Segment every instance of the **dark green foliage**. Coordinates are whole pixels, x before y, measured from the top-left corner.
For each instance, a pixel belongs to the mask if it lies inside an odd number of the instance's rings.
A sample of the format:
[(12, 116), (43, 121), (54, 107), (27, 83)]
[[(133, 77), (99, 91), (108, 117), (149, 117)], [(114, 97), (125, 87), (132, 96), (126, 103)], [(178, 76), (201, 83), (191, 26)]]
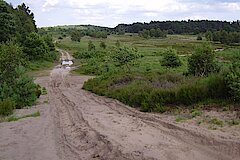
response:
[(112, 55), (112, 59), (115, 63), (116, 66), (124, 66), (124, 64), (127, 68), (129, 72), (130, 71), (129, 64), (140, 57), (140, 56), (137, 52), (137, 50), (133, 48), (121, 47), (119, 48), (115, 48), (115, 50), (114, 50)]
[(200, 20), (189, 20), (187, 21), (152, 21), (149, 23), (141, 23), (139, 22), (131, 24), (120, 24), (114, 28), (117, 33), (119, 31), (117, 30), (122, 30), (126, 32), (127, 33), (140, 33), (138, 32), (145, 30), (143, 29), (149, 30), (154, 29), (158, 29), (165, 31), (169, 31), (170, 33), (181, 34), (195, 34), (204, 33), (208, 31), (218, 31), (222, 30), (231, 31), (237, 31), (237, 33), (240, 29), (240, 21), (228, 22), (224, 21), (220, 21)]
[(13, 99), (8, 98), (6, 99), (0, 100), (0, 115), (3, 116), (7, 116), (13, 113), (13, 111), (15, 107), (15, 102), (11, 100)]
[(16, 25), (14, 19), (13, 21), (14, 17), (12, 14), (8, 13), (0, 13), (0, 23), (1, 21), (0, 28), (0, 42), (5, 42), (12, 39), (12, 38), (16, 32)]
[[(52, 37), (47, 35), (43, 37), (36, 33), (37, 31), (35, 23), (34, 16), (30, 9), (24, 3), (20, 6), (15, 9), (14, 10), (12, 6), (1, 0), (0, 1), (0, 35), (1, 33), (0, 42), (1, 42), (0, 47), (0, 110), (0, 114), (5, 115), (11, 114), (14, 107), (21, 108), (27, 106), (31, 106), (36, 100), (36, 98), (40, 96), (39, 88), (35, 83), (34, 85), (33, 79), (25, 75), (25, 67), (29, 66), (29, 60), (33, 61), (40, 60), (55, 60), (57, 56), (54, 45), (52, 41)], [(10, 38), (12, 40), (9, 43)]]
[(163, 106), (160, 104), (156, 104), (153, 110), (155, 112), (163, 113), (167, 111), (168, 110), (167, 107)]
[(74, 30), (71, 34), (71, 40), (74, 41), (80, 42), (82, 37), (85, 35), (79, 30)]
[(105, 42), (101, 41), (100, 44), (100, 48), (105, 49), (107, 48), (105, 47), (107, 47)]
[(90, 51), (95, 50), (95, 46), (92, 41), (89, 41), (88, 44), (88, 51)]
[(225, 78), (227, 85), (228, 88), (233, 100), (238, 101), (240, 101), (240, 63), (238, 62), (234, 62), (230, 68), (229, 72), (226, 74), (226, 78)]
[(24, 42), (24, 52), (30, 61), (35, 60), (48, 59), (49, 57), (47, 56), (50, 50), (49, 49), (46, 43), (42, 37), (38, 34), (33, 32), (27, 36), (25, 41)]
[(214, 72), (218, 72), (219, 70), (219, 68), (216, 63), (214, 59), (214, 53), (212, 47), (209, 45), (205, 45), (207, 44), (200, 46), (198, 46), (195, 50), (195, 51), (191, 57), (189, 57), (188, 62), (188, 73), (195, 76), (205, 76), (209, 74)]
[(94, 57), (94, 54), (97, 52), (93, 51), (91, 52), (89, 51), (79, 51), (81, 52), (76, 52), (73, 54), (74, 58), (81, 59), (88, 59)]
[(111, 60), (109, 54), (109, 53), (111, 53), (106, 50), (93, 50), (91, 51), (83, 51), (75, 52), (73, 56), (76, 58), (81, 60), (82, 62), (82, 64), (80, 68), (75, 71), (82, 73), (82, 74), (99, 75), (108, 72), (114, 67), (112, 63), (107, 63)]
[(15, 82), (13, 88), (14, 93), (13, 95), (13, 99), (16, 103), (16, 107), (18, 108), (22, 108), (25, 106), (30, 106), (36, 101), (37, 97), (36, 93), (37, 89), (37, 85), (33, 82), (33, 79), (25, 75), (24, 74), (24, 68), (21, 67), (16, 69), (18, 71), (16, 71), (18, 76), (15, 80)]
[(9, 42), (5, 44), (0, 44), (0, 80), (0, 84), (5, 83), (3, 82), (11, 83), (15, 77), (16, 76), (16, 72), (15, 68), (16, 68), (21, 65), (24, 65), (25, 62), (24, 62), (22, 49), (17, 45), (12, 42)]
[(55, 46), (53, 42), (53, 37), (50, 35), (45, 35), (44, 34), (43, 39), (47, 45), (50, 50), (51, 51), (55, 51)]
[(153, 81), (153, 77), (150, 75), (141, 75), (121, 74), (117, 74), (103, 76), (90, 80), (84, 84), (84, 88), (95, 93), (117, 99), (122, 102), (131, 106), (140, 108), (140, 110), (145, 112), (149, 111), (164, 112), (168, 110), (167, 105), (191, 105), (203, 101), (214, 99), (225, 99), (230, 96), (226, 94), (227, 90), (225, 82), (223, 75), (212, 75), (208, 77), (202, 78), (197, 78), (193, 77), (189, 79), (180, 78), (178, 75), (154, 75), (158, 81), (158, 84), (162, 84), (156, 86), (156, 81)]
[(21, 43), (23, 43), (27, 35), (33, 32), (37, 32), (37, 29), (34, 18), (34, 14), (31, 11), (28, 6), (26, 6), (23, 2), (23, 4), (18, 6), (15, 10), (16, 19), (17, 27), (17, 31), (18, 35), (17, 37)]
[(1, 0), (0, 3), (0, 35), (0, 42), (5, 42), (11, 39), (16, 33), (16, 26), (15, 15), (14, 15), (12, 6), (11, 6), (7, 3), (6, 2)]
[(144, 29), (144, 30), (139, 32), (139, 36), (145, 38), (153, 37), (158, 38), (163, 38), (167, 37), (167, 32), (163, 31), (162, 31), (158, 28), (159, 29), (154, 29), (148, 30)]
[(177, 54), (176, 55), (177, 51), (175, 50), (170, 48), (166, 50), (165, 49), (163, 56), (162, 62), (162, 66), (172, 67), (176, 67), (181, 66), (182, 63), (181, 62)]
[(221, 42), (222, 44), (226, 44), (230, 45), (228, 44), (240, 43), (240, 32), (228, 32), (224, 30), (220, 30), (222, 31), (213, 32), (209, 32), (205, 35), (208, 40), (216, 41), (217, 42)]
[(0, 68), (1, 75), (0, 92), (0, 100), (3, 100), (7, 98), (11, 98), (16, 104), (17, 107), (20, 108), (27, 105), (31, 105), (36, 99), (36, 86), (31, 78), (27, 77), (24, 73), (24, 68), (20, 66), (22, 63), (22, 52), (20, 48), (16, 45), (15, 45), (10, 42), (7, 45), (3, 44), (0, 47), (0, 53), (1, 58), (0, 59), (2, 64), (2, 68)]

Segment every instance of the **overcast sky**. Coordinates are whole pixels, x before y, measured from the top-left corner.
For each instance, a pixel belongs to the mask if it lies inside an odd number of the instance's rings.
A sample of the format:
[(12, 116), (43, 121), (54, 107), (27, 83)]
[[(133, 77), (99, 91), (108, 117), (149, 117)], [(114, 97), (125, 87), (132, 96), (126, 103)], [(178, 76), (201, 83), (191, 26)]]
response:
[(201, 19), (218, 20), (228, 20), (226, 21), (240, 20), (240, 0), (170, 0), (7, 0), (7, 2), (11, 3), (15, 6), (23, 2), (27, 4), (34, 13), (38, 27), (47, 26), (52, 26), (70, 24), (88, 24), (104, 26), (113, 27), (120, 23), (149, 22), (152, 20), (162, 21), (167, 20), (184, 20), (191, 19), (196, 20)]

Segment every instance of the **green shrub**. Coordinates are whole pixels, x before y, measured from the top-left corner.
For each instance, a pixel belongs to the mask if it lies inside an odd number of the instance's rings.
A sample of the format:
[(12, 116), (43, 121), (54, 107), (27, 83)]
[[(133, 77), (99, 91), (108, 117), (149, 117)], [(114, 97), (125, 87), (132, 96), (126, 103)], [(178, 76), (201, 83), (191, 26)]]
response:
[(15, 107), (15, 103), (12, 99), (8, 98), (6, 99), (2, 99), (4, 100), (0, 101), (0, 115), (4, 116), (8, 116), (8, 115), (12, 114)]
[(221, 69), (219, 67), (217, 64), (214, 59), (214, 55), (213, 48), (209, 45), (201, 45), (203, 46), (198, 46), (193, 54), (189, 57), (188, 62), (188, 73), (195, 76), (205, 76), (211, 74), (209, 73), (217, 72)]
[(152, 106), (159, 105), (172, 104), (176, 104), (176, 90), (174, 89), (152, 89), (152, 91), (149, 96), (149, 102)]
[(140, 58), (140, 56), (135, 48), (119, 47), (121, 48), (115, 48), (113, 51), (112, 56), (112, 60), (115, 64), (115, 65), (119, 67), (120, 65), (120, 67), (125, 66), (127, 67), (128, 71), (130, 71), (130, 62), (134, 62), (136, 59)]
[(121, 88), (117, 89), (112, 92), (110, 92), (114, 97), (115, 98), (126, 104), (127, 104), (133, 107), (142, 107), (140, 106), (145, 102), (149, 104), (149, 94), (151, 90), (151, 87), (146, 83), (142, 81), (135, 81), (131, 83), (130, 83), (127, 85), (122, 86)]
[(207, 88), (198, 81), (191, 84), (185, 84), (179, 87), (179, 88), (176, 95), (176, 99), (178, 103), (188, 105), (196, 103), (203, 100), (207, 98)]
[(23, 50), (27, 57), (30, 61), (34, 60), (38, 60), (48, 58), (50, 50), (47, 44), (44, 40), (38, 33), (32, 32), (27, 36), (25, 41), (24, 42), (23, 47), (24, 45)]
[(30, 106), (36, 101), (37, 97), (36, 93), (37, 87), (35, 83), (33, 82), (32, 78), (25, 76), (27, 75), (23, 75), (17, 79), (15, 84), (13, 88), (14, 88), (14, 94), (13, 98), (16, 103), (16, 107), (19, 109), (24, 107), (25, 106)]
[(240, 64), (239, 62), (235, 62), (235, 64), (234, 62), (230, 68), (230, 71), (226, 74), (226, 78), (225, 78), (229, 93), (234, 101), (240, 101)]
[(229, 98), (230, 95), (228, 94), (228, 90), (224, 75), (225, 74), (211, 74), (213, 75), (209, 75), (206, 79), (205, 77), (206, 88), (208, 89), (208, 97), (212, 99), (225, 99)]
[(177, 53), (176, 50), (170, 48), (168, 49), (164, 52), (162, 62), (162, 66), (172, 67), (176, 67), (181, 66), (182, 63), (181, 62), (177, 54), (175, 53)]
[[(85, 83), (83, 88), (98, 94), (106, 96), (117, 99), (122, 102), (133, 107), (140, 108), (141, 111), (145, 111), (165, 112), (168, 108), (163, 106), (170, 105), (190, 105), (198, 103), (202, 101), (212, 100), (219, 99), (226, 99), (226, 88), (223, 76), (219, 74), (215, 75), (211, 75), (208, 77), (201, 78), (197, 77), (188, 77), (186, 80), (182, 77), (166, 74), (168, 75), (138, 75), (122, 73), (114, 73), (109, 75), (109, 74), (92, 79)], [(191, 116), (197, 116), (200, 112), (194, 112)], [(156, 88), (156, 82), (157, 80), (159, 85)], [(172, 83), (169, 85), (170, 81)]]
[(90, 51), (95, 50), (95, 46), (92, 41), (89, 41), (88, 44), (88, 51)]

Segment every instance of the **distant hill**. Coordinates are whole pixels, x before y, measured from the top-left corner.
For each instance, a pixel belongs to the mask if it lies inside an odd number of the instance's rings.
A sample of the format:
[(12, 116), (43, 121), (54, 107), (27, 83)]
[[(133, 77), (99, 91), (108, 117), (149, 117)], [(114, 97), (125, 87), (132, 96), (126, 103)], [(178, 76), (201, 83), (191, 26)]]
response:
[(114, 28), (105, 27), (92, 25), (63, 25), (61, 26), (62, 25), (58, 26), (42, 27), (40, 29), (52, 30), (55, 29), (55, 30), (58, 29), (68, 29), (72, 30), (70, 29), (84, 30), (93, 29), (91, 30), (105, 31), (114, 30)]
[(159, 29), (163, 31), (167, 31), (168, 34), (195, 34), (204, 33), (208, 31), (214, 32), (216, 31), (220, 31), (224, 30), (228, 32), (240, 32), (240, 22), (239, 20), (231, 22), (224, 21), (204, 20), (190, 20), (186, 21), (152, 21), (149, 23), (142, 23), (138, 22), (131, 24), (120, 24), (118, 25), (114, 28), (105, 27), (92, 25), (68, 25), (49, 27), (43, 27), (39, 30), (44, 29), (45, 31), (54, 32), (68, 32), (74, 30), (87, 30), (102, 31), (110, 33), (121, 33), (119, 34), (128, 33), (139, 33), (139, 32), (144, 30)]

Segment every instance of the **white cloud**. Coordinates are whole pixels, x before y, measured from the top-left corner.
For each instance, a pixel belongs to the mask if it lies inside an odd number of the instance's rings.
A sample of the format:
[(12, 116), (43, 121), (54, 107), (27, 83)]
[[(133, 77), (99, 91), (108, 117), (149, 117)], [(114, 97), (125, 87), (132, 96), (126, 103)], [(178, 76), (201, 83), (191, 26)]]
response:
[[(240, 0), (233, 0), (229, 1), (219, 0), (24, 0), (25, 3), (30, 6), (30, 9), (34, 12), (37, 22), (40, 26), (64, 24), (64, 23), (71, 24), (92, 24), (108, 26), (114, 26), (117, 24), (121, 23), (144, 22), (148, 22), (152, 20), (171, 20), (194, 19), (213, 19), (226, 20), (230, 21), (239, 19), (240, 4)], [(19, 3), (19, 1), (15, 0), (6, 0), (14, 3)], [(48, 20), (49, 17), (52, 21)]]
[(240, 11), (240, 2), (233, 2), (229, 3), (224, 3), (222, 4), (224, 8), (228, 9), (230, 11)]

